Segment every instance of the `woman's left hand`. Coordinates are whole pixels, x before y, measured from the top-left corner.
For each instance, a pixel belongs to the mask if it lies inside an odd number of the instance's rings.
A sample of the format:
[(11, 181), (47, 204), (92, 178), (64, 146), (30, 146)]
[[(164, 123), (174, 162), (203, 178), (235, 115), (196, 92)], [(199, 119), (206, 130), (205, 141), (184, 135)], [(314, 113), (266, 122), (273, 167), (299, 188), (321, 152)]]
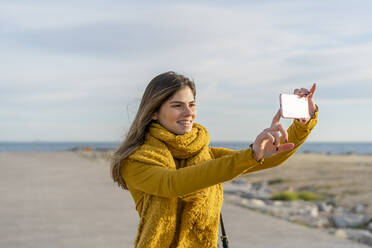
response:
[(304, 97), (308, 99), (308, 103), (310, 118), (302, 118), (298, 120), (302, 123), (300, 124), (306, 124), (311, 118), (314, 114), (316, 110), (316, 106), (314, 102), (313, 98), (316, 88), (316, 84), (315, 82), (310, 90), (304, 89), (306, 88), (296, 89), (294, 90), (294, 94), (298, 95), (300, 97)]

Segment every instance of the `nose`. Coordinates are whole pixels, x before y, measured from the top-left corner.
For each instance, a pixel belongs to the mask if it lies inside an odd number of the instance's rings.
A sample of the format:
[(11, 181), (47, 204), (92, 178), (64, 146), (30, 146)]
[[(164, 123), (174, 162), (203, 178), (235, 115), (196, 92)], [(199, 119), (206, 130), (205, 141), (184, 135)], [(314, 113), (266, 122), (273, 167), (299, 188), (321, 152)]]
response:
[(183, 114), (187, 116), (194, 114), (193, 113), (193, 109), (187, 106), (185, 106), (184, 109)]

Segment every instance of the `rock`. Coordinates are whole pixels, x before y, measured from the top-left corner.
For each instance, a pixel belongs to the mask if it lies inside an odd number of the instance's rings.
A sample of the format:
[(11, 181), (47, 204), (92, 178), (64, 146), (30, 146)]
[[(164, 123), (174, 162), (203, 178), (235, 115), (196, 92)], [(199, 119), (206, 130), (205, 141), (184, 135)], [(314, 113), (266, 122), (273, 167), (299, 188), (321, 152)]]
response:
[(268, 186), (267, 182), (262, 182), (264, 183), (259, 183), (253, 184), (249, 191), (246, 191), (243, 195), (242, 193), (242, 197), (249, 198), (253, 198), (265, 200), (270, 199), (272, 196), (272, 191)]
[(359, 229), (344, 229), (343, 231), (346, 233), (346, 237), (349, 239), (357, 241), (372, 246), (372, 234), (368, 231)]
[(316, 203), (319, 211), (327, 213), (331, 213), (331, 212), (333, 208), (333, 206), (332, 205), (328, 205), (328, 204), (322, 201), (317, 201)]
[(224, 183), (223, 187), (224, 189), (224, 193), (229, 194), (237, 195), (241, 197), (243, 197), (244, 194), (246, 194), (246, 192), (250, 192), (252, 187), (253, 186), (249, 183), (245, 181), (241, 180), (235, 180), (230, 183)]
[[(258, 210), (286, 220), (295, 222), (318, 228), (327, 228), (329, 231), (334, 226), (338, 228), (331, 232), (338, 237), (352, 239), (372, 246), (372, 227), (371, 218), (362, 214), (365, 213), (365, 206), (358, 204), (353, 207), (351, 212), (340, 206), (336, 206), (336, 203), (330, 199), (326, 201), (319, 201), (315, 202), (301, 200), (287, 201), (270, 200), (272, 193), (266, 182), (252, 184), (243, 180), (236, 180), (232, 182), (224, 184), (225, 199), (229, 199), (242, 206)], [(359, 229), (350, 229), (353, 228), (362, 227), (368, 224), (367, 230)]]
[(338, 206), (333, 209), (335, 211), (333, 211), (335, 215), (342, 215), (347, 211), (342, 207)]
[(365, 233), (361, 235), (360, 242), (361, 242), (370, 246), (372, 246), (372, 234), (370, 233)]
[(253, 199), (250, 201), (250, 205), (251, 204), (254, 206), (258, 207), (262, 207), (266, 206), (265, 202), (261, 200), (257, 199)]
[(291, 214), (296, 215), (300, 214), (302, 215), (316, 217), (320, 214), (319, 213), (317, 205), (312, 202), (305, 201), (301, 200), (295, 200), (297, 201), (292, 201), (288, 203), (288, 206), (290, 209)]
[(230, 183), (225, 183), (223, 187), (224, 187), (224, 192), (227, 194), (234, 194), (239, 196), (243, 198), (252, 199), (257, 199), (266, 200), (271, 198), (272, 194), (272, 190), (268, 187), (266, 182), (262, 183), (251, 184), (243, 180), (235, 180)]
[(283, 206), (283, 205), (282, 201), (272, 201), (272, 205), (278, 207)]
[(329, 197), (329, 199), (328, 197), (326, 201), (327, 205), (331, 205), (333, 207), (337, 206), (336, 205), (336, 200), (332, 198)]
[(313, 217), (317, 217), (319, 215), (318, 208), (314, 208), (316, 207), (309, 209), (304, 212), (304, 216), (305, 215)]
[(355, 205), (352, 209), (353, 212), (359, 214), (365, 214), (366, 211), (364, 205), (360, 204), (356, 204), (358, 205)]
[(335, 236), (339, 238), (343, 238), (345, 239), (347, 238), (347, 234), (345, 230), (341, 229), (339, 229), (335, 231), (334, 234)]
[(251, 183), (246, 182), (248, 181), (236, 179), (232, 181), (231, 180), (231, 184), (241, 186), (246, 186), (246, 185)]
[(367, 228), (371, 233), (372, 231), (372, 222), (368, 224), (370, 225), (367, 226)]
[(290, 218), (291, 214), (291, 210), (287, 208), (283, 207), (267, 206), (266, 207), (266, 211), (271, 214), (277, 217), (286, 219)]
[(344, 212), (342, 215), (338, 214), (337, 214), (332, 217), (332, 221), (337, 228), (357, 227), (367, 224), (371, 219), (370, 217), (358, 214)]
[(294, 216), (290, 216), (289, 220), (292, 221), (301, 223), (312, 227), (319, 228), (323, 228), (331, 226), (331, 224), (326, 216), (322, 216), (316, 217), (300, 215), (292, 215)]

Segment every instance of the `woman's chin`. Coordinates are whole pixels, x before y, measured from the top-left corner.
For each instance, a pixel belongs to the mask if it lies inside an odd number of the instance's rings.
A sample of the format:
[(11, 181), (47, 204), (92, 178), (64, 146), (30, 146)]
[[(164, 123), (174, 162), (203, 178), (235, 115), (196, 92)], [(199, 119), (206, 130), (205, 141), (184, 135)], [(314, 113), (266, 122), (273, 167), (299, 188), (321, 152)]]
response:
[(193, 129), (191, 128), (183, 128), (178, 130), (177, 131), (177, 135), (183, 135), (191, 131)]
[(187, 133), (191, 131), (192, 129), (192, 125), (185, 126), (183, 125), (179, 125), (179, 128), (177, 128), (177, 133), (178, 135), (182, 135)]

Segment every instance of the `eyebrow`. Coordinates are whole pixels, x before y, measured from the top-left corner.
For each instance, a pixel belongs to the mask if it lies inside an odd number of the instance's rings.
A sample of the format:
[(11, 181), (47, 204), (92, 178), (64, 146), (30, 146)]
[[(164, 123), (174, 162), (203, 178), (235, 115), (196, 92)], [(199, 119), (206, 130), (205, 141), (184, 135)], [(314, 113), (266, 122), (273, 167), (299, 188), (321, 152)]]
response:
[[(183, 104), (183, 102), (181, 101), (174, 101), (170, 102), (170, 104), (174, 103), (178, 103)], [(196, 101), (194, 100), (189, 103), (193, 103)]]

